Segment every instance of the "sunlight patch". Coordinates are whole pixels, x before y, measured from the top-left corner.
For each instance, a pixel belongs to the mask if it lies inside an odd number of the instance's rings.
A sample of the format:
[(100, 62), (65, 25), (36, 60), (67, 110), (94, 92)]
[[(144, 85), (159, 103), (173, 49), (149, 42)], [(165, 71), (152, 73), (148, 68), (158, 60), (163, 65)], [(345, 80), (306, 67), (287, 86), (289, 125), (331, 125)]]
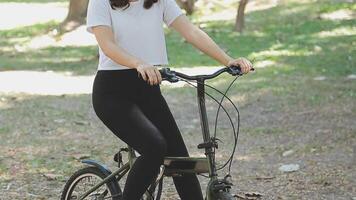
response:
[(227, 9), (220, 12), (215, 12), (211, 14), (206, 14), (199, 18), (199, 21), (218, 21), (229, 20), (233, 20), (236, 16), (236, 9)]
[(347, 20), (356, 19), (356, 14), (350, 10), (346, 9), (342, 9), (329, 13), (325, 13), (320, 15), (321, 19), (332, 20)]
[(247, 4), (246, 9), (246, 13), (254, 12), (259, 11), (267, 10), (272, 8), (278, 6), (279, 0), (259, 0), (257, 1), (252, 1)]
[[(52, 95), (75, 94), (89, 94), (92, 92), (92, 88), (94, 77), (94, 75), (88, 76), (72, 76), (70, 72), (65, 73), (61, 73), (50, 71), (45, 72), (37, 71), (4, 71), (0, 73), (0, 93), (10, 94), (13, 93), (20, 93), (40, 95)], [(184, 68), (175, 69), (171, 68), (177, 71), (191, 75), (204, 74), (209, 74), (221, 68), (222, 67), (206, 67), (202, 67)], [(179, 87), (183, 87), (188, 85), (184, 82), (179, 82), (173, 84), (165, 81), (161, 84), (169, 88)]]
[(291, 8), (284, 9), (280, 11), (280, 14), (284, 16), (288, 16), (288, 15), (290, 16), (294, 14), (301, 13), (307, 9), (309, 7), (306, 5), (302, 5), (304, 6), (298, 5), (300, 6), (296, 6)]
[(256, 53), (252, 53), (251, 56), (254, 57), (268, 57), (289, 56), (308, 56), (313, 54), (313, 52), (309, 51), (305, 51), (300, 50), (298, 51), (294, 51), (286, 49), (282, 50), (271, 50), (261, 51)]
[[(66, 33), (62, 36), (59, 38), (51, 33), (50, 33), (32, 38), (29, 42), (25, 43), (22, 45), (17, 45), (17, 50), (22, 52), (25, 51), (36, 49), (41, 49), (51, 47), (58, 47), (79, 46), (93, 46), (97, 44), (96, 40), (95, 40), (94, 36), (86, 31), (86, 27), (87, 26), (83, 25), (73, 31)], [(51, 32), (55, 32), (55, 29), (54, 31)]]
[(42, 95), (52, 95), (75, 94), (87, 94), (91, 93), (94, 76), (69, 76), (65, 74), (62, 74), (49, 71), (47, 72), (25, 71), (6, 71), (4, 72), (0, 72), (0, 92), (9, 93), (22, 93)]
[(256, 61), (254, 64), (255, 67), (258, 68), (263, 68), (270, 67), (276, 65), (276, 62), (274, 61), (268, 60), (264, 60), (262, 61)]
[(42, 36), (33, 37), (35, 38), (31, 39), (29, 43), (24, 45), (23, 48), (24, 49), (36, 49), (45, 48), (50, 46), (54, 46), (54, 45), (56, 42), (54, 38), (49, 35), (40, 35)]
[(234, 95), (229, 97), (233, 102), (237, 102), (239, 104), (243, 104), (248, 102), (248, 100), (246, 96), (247, 95), (243, 95), (239, 94), (238, 95)]
[(356, 27), (341, 27), (328, 31), (322, 31), (316, 34), (317, 37), (322, 38), (330, 37), (341, 36), (349, 36), (356, 35)]
[(96, 39), (95, 39), (94, 35), (89, 33), (86, 29), (86, 25), (82, 25), (73, 31), (67, 33), (62, 36), (60, 42), (59, 40), (59, 45), (62, 46), (88, 46), (97, 45)]
[(0, 3), (0, 19), (10, 19), (8, 20), (0, 20), (0, 30), (8, 30), (13, 29), (17, 27), (26, 26), (32, 25), (40, 23), (45, 23), (52, 20), (57, 21), (62, 21), (66, 17), (67, 11), (67, 3)]
[(255, 160), (258, 158), (255, 156), (250, 156), (246, 155), (244, 156), (237, 156), (237, 160), (242, 161), (250, 161)]
[[(196, 6), (196, 7), (201, 8), (207, 8), (205, 9), (200, 9), (199, 12), (202, 12), (202, 16), (201, 17), (200, 16), (198, 21), (202, 22), (211, 21), (212, 21), (235, 20), (237, 12), (237, 8), (236, 1), (234, 0), (222, 0), (220, 1), (197, 1)], [(260, 0), (258, 1), (253, 1), (249, 2), (246, 6), (246, 13), (248, 13), (265, 10), (270, 9), (277, 6), (279, 2), (279, 0)], [(221, 11), (218, 11), (214, 10), (218, 7), (222, 7)]]
[(0, 110), (3, 109), (7, 109), (12, 107), (7, 103), (8, 102), (3, 101), (2, 102), (0, 98)]

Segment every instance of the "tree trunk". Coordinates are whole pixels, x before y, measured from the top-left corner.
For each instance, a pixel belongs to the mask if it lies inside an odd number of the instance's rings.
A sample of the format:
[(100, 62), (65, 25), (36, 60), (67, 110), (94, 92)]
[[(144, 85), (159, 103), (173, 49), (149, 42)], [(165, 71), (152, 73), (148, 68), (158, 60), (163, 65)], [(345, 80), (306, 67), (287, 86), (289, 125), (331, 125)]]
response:
[(193, 14), (195, 7), (194, 9), (195, 0), (177, 0), (177, 2), (181, 8), (182, 8), (186, 11), (187, 15), (189, 15)]
[(240, 2), (238, 8), (236, 20), (235, 26), (235, 30), (238, 32), (242, 33), (243, 29), (244, 29), (244, 25), (245, 9), (248, 2), (248, 0), (240, 0)]
[(66, 32), (74, 30), (76, 28), (81, 25), (85, 23), (85, 19), (87, 11), (88, 4), (89, 0), (70, 0), (68, 14), (66, 18), (60, 25), (60, 32)]

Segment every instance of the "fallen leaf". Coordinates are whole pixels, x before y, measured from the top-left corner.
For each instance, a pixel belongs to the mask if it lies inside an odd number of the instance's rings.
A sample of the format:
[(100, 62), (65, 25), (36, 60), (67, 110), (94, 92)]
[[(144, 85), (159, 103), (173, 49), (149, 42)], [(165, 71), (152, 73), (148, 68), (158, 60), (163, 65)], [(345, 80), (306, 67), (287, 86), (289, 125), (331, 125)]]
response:
[(62, 175), (50, 173), (47, 173), (42, 175), (47, 178), (49, 180), (56, 180), (60, 177), (62, 177)]
[(292, 150), (288, 150), (282, 153), (282, 156), (285, 157), (286, 157), (293, 154), (294, 152), (294, 150), (290, 149)]
[(78, 160), (85, 159), (90, 157), (90, 154), (83, 154), (77, 153), (79, 154), (74, 154), (70, 155), (75, 159)]
[(89, 125), (90, 123), (86, 121), (74, 121), (75, 124), (80, 125)]
[(279, 167), (279, 170), (283, 172), (294, 172), (299, 170), (300, 168), (301, 167), (297, 164), (287, 164), (285, 165), (281, 165), (283, 166)]

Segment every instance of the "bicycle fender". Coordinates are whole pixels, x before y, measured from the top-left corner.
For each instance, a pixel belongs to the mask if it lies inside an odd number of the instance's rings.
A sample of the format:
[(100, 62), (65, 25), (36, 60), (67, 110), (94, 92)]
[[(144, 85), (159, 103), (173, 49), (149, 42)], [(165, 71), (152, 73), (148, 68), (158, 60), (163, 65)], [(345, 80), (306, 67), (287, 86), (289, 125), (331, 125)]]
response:
[[(110, 176), (108, 175), (112, 174), (111, 170), (106, 166), (94, 160), (82, 160), (81, 162), (85, 164), (87, 164), (93, 166), (97, 168), (104, 174), (107, 176)], [(111, 186), (115, 188), (116, 191), (115, 191), (113, 195), (113, 199), (118, 200), (119, 200), (117, 196), (121, 196), (122, 194), (121, 188), (120, 187), (116, 179), (114, 178), (113, 180), (106, 184), (111, 184)]]
[(86, 164), (91, 165), (96, 167), (106, 175), (108, 176), (109, 175), (112, 173), (111, 170), (109, 170), (107, 166), (103, 165), (98, 162), (94, 160), (82, 160), (81, 162)]

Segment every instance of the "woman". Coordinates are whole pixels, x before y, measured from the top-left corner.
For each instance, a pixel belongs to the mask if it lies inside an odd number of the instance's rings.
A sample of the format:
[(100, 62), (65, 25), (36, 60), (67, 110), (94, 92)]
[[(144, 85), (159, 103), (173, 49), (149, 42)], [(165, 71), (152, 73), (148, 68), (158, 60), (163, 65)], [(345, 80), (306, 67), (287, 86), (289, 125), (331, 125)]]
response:
[[(162, 79), (156, 65), (168, 65), (163, 23), (177, 31), (187, 41), (200, 50), (225, 66), (240, 65), (243, 73), (248, 73), (252, 66), (248, 60), (243, 58), (234, 59), (229, 56), (205, 33), (190, 22), (177, 5), (174, 0), (90, 0), (88, 10), (87, 23), (88, 31), (94, 34), (99, 46), (99, 64), (94, 83), (92, 100), (95, 112), (102, 121), (114, 134), (141, 154), (130, 170), (123, 193), (123, 200), (139, 200), (157, 174), (165, 156), (189, 156), (179, 130), (166, 102), (161, 93), (159, 85)], [(203, 196), (197, 177), (193, 175), (186, 175), (181, 177), (175, 177), (174, 181), (178, 194), (182, 200), (202, 200)]]

